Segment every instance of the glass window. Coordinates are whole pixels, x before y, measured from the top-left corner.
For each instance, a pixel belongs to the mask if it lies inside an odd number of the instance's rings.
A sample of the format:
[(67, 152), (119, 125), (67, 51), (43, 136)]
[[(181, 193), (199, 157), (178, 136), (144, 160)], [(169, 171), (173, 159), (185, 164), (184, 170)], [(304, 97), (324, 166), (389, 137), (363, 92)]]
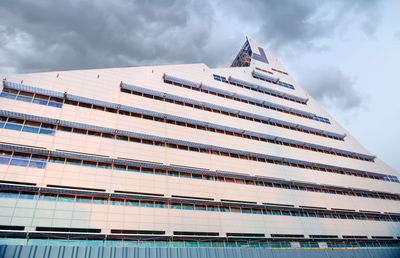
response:
[(155, 169), (155, 174), (161, 175), (165, 175), (166, 173), (166, 171), (161, 169)]
[(223, 242), (214, 242), (213, 240), (212, 245), (212, 247), (225, 247), (225, 243)]
[(93, 197), (93, 204), (106, 204), (108, 203), (108, 199), (106, 198), (97, 197)]
[(112, 134), (106, 133), (102, 133), (102, 137), (107, 138), (114, 138), (114, 135)]
[(48, 104), (48, 106), (50, 106), (58, 108), (62, 108), (62, 103), (55, 102), (53, 101), (49, 101)]
[(57, 199), (57, 194), (53, 194), (41, 193), (39, 197), (40, 201), (41, 200), (56, 201)]
[(76, 202), (85, 203), (91, 203), (92, 198), (91, 197), (77, 196), (76, 198)]
[(111, 168), (111, 164), (100, 162), (98, 164), (98, 168), (112, 169)]
[(194, 210), (194, 205), (192, 204), (184, 204), (183, 202), (182, 207), (182, 209), (187, 210)]
[(139, 245), (138, 241), (136, 240), (124, 240), (123, 242), (123, 246), (126, 247), (138, 247)]
[(120, 240), (107, 240), (105, 241), (104, 242), (104, 246), (107, 247), (122, 247), (122, 241)]
[(181, 209), (181, 204), (179, 203), (171, 203), (170, 206), (171, 209)]
[(207, 209), (206, 205), (202, 205), (196, 204), (195, 207), (196, 210), (207, 210)]
[(24, 167), (28, 166), (29, 160), (23, 159), (18, 159), (13, 157), (13, 158), (10, 163), (10, 165), (20, 166), (24, 166)]
[(57, 157), (50, 157), (49, 160), (49, 162), (63, 164), (65, 162), (65, 158)]
[(152, 201), (140, 201), (140, 206), (143, 207), (154, 207), (154, 202)]
[(1, 191), (0, 194), (0, 198), (18, 198), (19, 194), (18, 192), (17, 192)]
[(114, 205), (124, 205), (124, 199), (111, 199), (111, 204)]
[(128, 171), (136, 172), (140, 172), (140, 167), (132, 166), (128, 166)]
[(140, 241), (139, 246), (142, 247), (154, 247), (154, 241), (152, 240), (147, 241), (141, 240)]
[(229, 207), (220, 207), (220, 212), (229, 212), (229, 210), (230, 212)]
[(185, 247), (185, 245), (184, 241), (180, 241), (174, 240), (175, 241), (171, 241), (170, 244), (171, 247)]
[(166, 206), (167, 208), (166, 203), (162, 202), (155, 202), (155, 207), (158, 208), (166, 208)]
[(104, 246), (104, 240), (98, 240), (88, 239), (87, 242), (87, 246), (92, 247), (100, 247)]
[(84, 166), (91, 167), (95, 167), (97, 166), (97, 162), (91, 161), (89, 161), (83, 160), (82, 165)]
[(88, 135), (97, 136), (101, 136), (101, 133), (100, 132), (92, 131), (88, 131)]
[(0, 94), (0, 98), (1, 97), (12, 99), (15, 99), (16, 97), (16, 95), (11, 93), (8, 93), (3, 90), (4, 91)]
[(218, 207), (217, 206), (207, 205), (207, 211), (217, 211), (218, 209)]
[(155, 246), (158, 247), (169, 247), (169, 241), (155, 241)]
[(47, 105), (48, 101), (43, 99), (38, 98), (38, 96), (37, 94), (33, 100), (33, 103), (44, 105)]
[(114, 164), (113, 167), (115, 170), (121, 170), (125, 171), (126, 170), (126, 166), (124, 165), (122, 165)]
[(6, 156), (4, 156), (0, 154), (0, 164), (9, 164), (10, 159), (9, 155), (8, 157)]
[(226, 247), (230, 248), (228, 247), (237, 247), (236, 242), (234, 241), (228, 241), (225, 243)]
[(60, 130), (66, 132), (71, 132), (72, 130), (72, 128), (71, 127), (63, 126), (58, 126), (58, 130)]
[(141, 172), (144, 173), (148, 173), (153, 174), (153, 169), (151, 168), (146, 168), (142, 167)]
[(36, 239), (30, 238), (32, 239), (28, 239), (28, 241), (27, 245), (30, 246), (47, 246), (48, 244), (48, 240), (47, 238), (43, 239)]
[(242, 212), (241, 211), (241, 209), (236, 207), (230, 207), (231, 212), (238, 213)]
[(37, 199), (37, 195), (34, 193), (25, 192), (21, 192), (19, 196), (19, 199)]
[(251, 209), (249, 208), (241, 208), (243, 214), (244, 213), (248, 213), (246, 214), (251, 213)]
[(73, 128), (73, 132), (78, 134), (82, 134), (86, 135), (87, 131), (83, 129), (75, 128)]
[(135, 207), (139, 206), (139, 201), (137, 200), (126, 200), (126, 205), (129, 206), (137, 206)]
[(58, 201), (67, 202), (74, 202), (75, 196), (73, 195), (59, 195), (58, 197)]
[(198, 242), (196, 241), (185, 241), (185, 247), (198, 247)]
[(22, 130), (22, 131), (32, 133), (38, 133), (39, 131), (39, 127), (31, 126), (30, 126), (26, 124), (25, 124)]
[(22, 124), (10, 123), (12, 122), (8, 121), (5, 126), (4, 128), (7, 129), (20, 131), (22, 128)]
[(79, 165), (80, 167), (81, 163), (81, 160), (76, 159), (72, 159), (68, 158), (66, 160), (66, 164), (71, 165)]
[(118, 135), (117, 134), (116, 139), (126, 141), (130, 140), (129, 139), (129, 137), (120, 135)]

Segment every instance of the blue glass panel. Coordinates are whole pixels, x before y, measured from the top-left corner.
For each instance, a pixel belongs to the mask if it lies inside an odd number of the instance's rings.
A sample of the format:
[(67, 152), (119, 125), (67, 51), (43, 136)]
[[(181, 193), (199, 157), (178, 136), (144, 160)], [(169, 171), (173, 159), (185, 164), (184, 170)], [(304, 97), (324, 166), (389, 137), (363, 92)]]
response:
[(0, 164), (9, 164), (10, 158), (0, 156)]
[(13, 158), (10, 163), (10, 165), (23, 166), (25, 167), (28, 166), (29, 160), (13, 159), (15, 158)]
[(20, 193), (19, 198), (20, 199), (37, 199), (37, 195), (32, 193)]
[(62, 103), (55, 102), (51, 101), (49, 101), (48, 106), (57, 107), (58, 108), (62, 108)]
[(35, 98), (33, 99), (33, 103), (44, 105), (47, 105), (48, 101), (47, 100), (43, 100)]
[(22, 127), (22, 125), (21, 124), (17, 124), (11, 123), (8, 122), (7, 124), (6, 122), (5, 129), (8, 129), (20, 131)]
[(46, 162), (43, 162), (31, 160), (29, 164), (29, 167), (44, 168), (46, 167)]
[(9, 93), (3, 92), (0, 94), (0, 98), (1, 97), (12, 99), (15, 99), (17, 95)]
[(0, 198), (18, 198), (19, 194), (20, 193), (8, 192), (0, 192)]
[(22, 130), (22, 131), (27, 132), (33, 133), (37, 133), (39, 132), (39, 128), (37, 127), (27, 126), (25, 125)]
[(106, 204), (108, 203), (108, 199), (102, 198), (93, 197), (93, 204)]
[(140, 206), (143, 207), (152, 207), (153, 209), (154, 205), (154, 202), (150, 201), (140, 201)]
[(55, 130), (51, 129), (49, 129), (41, 128), (39, 133), (42, 134), (50, 135), (54, 135), (55, 134)]
[(56, 201), (57, 199), (57, 195), (53, 194), (40, 194), (39, 199), (41, 200)]
[(75, 196), (71, 195), (59, 195), (58, 197), (58, 201), (67, 202), (74, 202)]
[(16, 99), (20, 101), (28, 102), (32, 102), (32, 98), (30, 97), (23, 96), (19, 95)]

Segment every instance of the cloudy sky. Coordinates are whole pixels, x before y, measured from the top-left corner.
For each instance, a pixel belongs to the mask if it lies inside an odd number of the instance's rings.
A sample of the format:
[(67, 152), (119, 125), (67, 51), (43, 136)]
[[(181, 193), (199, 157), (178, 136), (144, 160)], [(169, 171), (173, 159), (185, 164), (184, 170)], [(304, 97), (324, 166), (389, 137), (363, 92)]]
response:
[(122, 0), (105, 1), (67, 0), (60, 1), (30, 0), (0, 0), (0, 73), (17, 73), (72, 69), (189, 63), (202, 62), (211, 67), (228, 67), (248, 35), (276, 54), (298, 82), (315, 98), (354, 136), (370, 151), (380, 157), (396, 170), (400, 172), (400, 158), (398, 147), (400, 143), (400, 85), (398, 77), (400, 73), (400, 15), (400, 2), (395, 0), (389, 1), (368, 0), (336, 1), (312, 0), (206, 1), (144, 1)]

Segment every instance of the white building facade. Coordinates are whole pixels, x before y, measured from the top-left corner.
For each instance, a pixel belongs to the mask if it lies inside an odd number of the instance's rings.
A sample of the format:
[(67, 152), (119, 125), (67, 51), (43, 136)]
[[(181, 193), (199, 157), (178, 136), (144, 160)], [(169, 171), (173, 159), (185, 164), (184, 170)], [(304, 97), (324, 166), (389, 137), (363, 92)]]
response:
[(2, 244), (35, 245), (150, 247), (254, 247), (277, 248), (376, 247), (398, 246), (400, 236), (400, 185), (398, 173), (365, 149), (343, 128), (302, 88), (298, 85), (275, 56), (249, 38), (230, 67), (212, 69), (203, 64), (173, 65), (48, 72), (24, 74), (3, 74), (0, 99), (0, 240)]

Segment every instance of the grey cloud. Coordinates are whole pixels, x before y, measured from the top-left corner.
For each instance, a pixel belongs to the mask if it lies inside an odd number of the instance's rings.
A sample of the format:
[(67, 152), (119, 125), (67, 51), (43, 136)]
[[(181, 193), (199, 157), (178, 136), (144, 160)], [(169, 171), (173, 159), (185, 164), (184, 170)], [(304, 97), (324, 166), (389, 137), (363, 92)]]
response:
[(88, 67), (99, 67), (148, 64), (173, 62), (177, 63), (190, 61), (195, 62), (200, 60), (203, 52), (203, 47), (208, 41), (214, 14), (209, 4), (196, 1), (106, 1), (55, 1), (50, 3), (46, 1), (21, 1), (4, 2), (0, 9), (0, 41), (10, 42), (0, 47), (0, 53), (13, 62), (17, 71), (30, 71), (62, 69), (76, 69)]
[[(364, 1), (360, 0), (348, 1), (342, 0), (334, 2), (325, 0), (302, 1), (298, 0), (266, 1), (259, 0), (249, 1), (234, 0), (230, 1), (202, 1), (190, 0), (142, 1), (116, 0), (112, 1), (84, 0), (44, 1), (15, 0), (3, 1), (0, 7), (0, 72), (23, 72), (122, 66), (127, 65), (147, 65), (203, 62), (211, 66), (229, 65), (235, 53), (244, 42), (246, 33), (253, 33), (255, 40), (265, 42), (275, 51), (285, 47), (294, 50), (320, 47), (317, 40), (327, 38), (354, 13), (358, 13), (362, 21), (366, 20), (364, 14), (378, 5), (376, 1)], [(376, 23), (366, 23), (363, 28), (365, 32), (374, 33)], [(327, 18), (323, 14), (327, 11), (333, 15)], [(216, 22), (217, 18), (226, 22)], [(232, 21), (233, 27), (228, 21)]]
[(318, 41), (331, 38), (337, 33), (341, 33), (349, 27), (354, 25), (358, 25), (359, 29), (370, 37), (374, 37), (375, 32), (380, 23), (381, 18), (380, 7), (380, 1), (376, 0), (369, 1), (357, 0), (351, 1), (339, 0), (335, 1), (313, 0), (309, 1), (295, 0), (283, 0), (281, 1), (251, 1), (248, 3), (249, 9), (249, 13), (256, 17), (255, 22), (258, 22), (258, 30), (256, 34), (261, 36), (261, 40), (267, 42), (272, 49), (279, 50), (286, 47), (292, 50), (301, 48), (309, 50), (310, 48), (317, 49), (323, 49), (326, 47)]
[(325, 68), (320, 68), (310, 71), (304, 78), (300, 78), (301, 84), (309, 92), (311, 96), (324, 105), (328, 107), (333, 107), (345, 111), (356, 110), (363, 106), (363, 102), (366, 98), (361, 93), (356, 90), (355, 85), (356, 80), (350, 77), (339, 70), (331, 67), (327, 67)]
[(393, 38), (397, 40), (400, 40), (400, 31), (398, 31), (394, 33)]

